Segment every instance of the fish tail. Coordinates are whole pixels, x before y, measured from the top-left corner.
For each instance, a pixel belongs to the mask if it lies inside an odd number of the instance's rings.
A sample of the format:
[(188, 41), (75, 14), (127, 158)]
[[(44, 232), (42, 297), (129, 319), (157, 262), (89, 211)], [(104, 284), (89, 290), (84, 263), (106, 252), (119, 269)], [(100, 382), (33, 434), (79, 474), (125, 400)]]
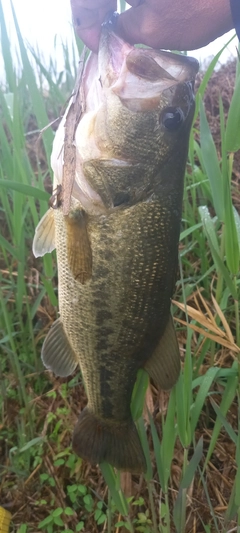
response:
[(80, 415), (78, 422), (74, 430), (73, 439), (73, 449), (77, 455), (93, 464), (98, 464), (106, 461), (117, 469), (137, 473), (146, 472), (146, 462), (136, 427), (132, 419), (125, 421), (115, 421), (108, 419), (103, 419), (95, 415), (86, 407)]

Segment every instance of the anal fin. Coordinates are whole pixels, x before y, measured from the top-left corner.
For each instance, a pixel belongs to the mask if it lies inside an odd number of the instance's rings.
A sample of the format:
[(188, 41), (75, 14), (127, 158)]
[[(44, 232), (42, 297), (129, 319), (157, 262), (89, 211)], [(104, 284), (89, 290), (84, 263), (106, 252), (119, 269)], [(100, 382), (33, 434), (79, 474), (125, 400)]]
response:
[(170, 314), (168, 322), (163, 335), (149, 360), (146, 363), (144, 367), (150, 376), (159, 388), (166, 390), (171, 389), (177, 381), (180, 373), (180, 356), (178, 343), (172, 318)]
[(46, 368), (50, 370), (60, 377), (65, 377), (73, 373), (78, 363), (75, 353), (70, 344), (66, 334), (62, 323), (60, 318), (54, 322), (48, 333), (43, 345), (41, 354), (42, 360)]

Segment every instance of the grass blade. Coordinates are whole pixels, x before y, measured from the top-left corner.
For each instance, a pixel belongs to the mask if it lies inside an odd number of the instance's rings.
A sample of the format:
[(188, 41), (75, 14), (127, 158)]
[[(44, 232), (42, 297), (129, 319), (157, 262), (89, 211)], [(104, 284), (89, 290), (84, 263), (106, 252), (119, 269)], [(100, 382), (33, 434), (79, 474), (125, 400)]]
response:
[(238, 75), (236, 79), (236, 83), (229, 110), (227, 119), (226, 128), (226, 150), (229, 152), (235, 152), (240, 149), (240, 100), (239, 96), (240, 92), (240, 75)]
[(212, 197), (215, 210), (220, 221), (224, 221), (224, 209), (223, 186), (223, 181), (222, 174), (220, 168), (216, 149), (209, 126), (207, 120), (202, 101), (200, 99), (200, 135), (201, 149), (204, 166), (206, 170), (207, 175), (209, 179), (212, 192)]
[[(219, 409), (223, 417), (226, 417), (227, 412), (236, 394), (237, 387), (238, 383), (238, 376), (229, 376), (225, 389), (223, 393), (222, 400)], [(222, 424), (221, 420), (217, 417), (212, 434), (210, 442), (208, 451), (204, 465), (204, 471), (206, 467), (215, 447), (221, 428)], [(237, 362), (233, 362), (233, 367), (237, 367)]]

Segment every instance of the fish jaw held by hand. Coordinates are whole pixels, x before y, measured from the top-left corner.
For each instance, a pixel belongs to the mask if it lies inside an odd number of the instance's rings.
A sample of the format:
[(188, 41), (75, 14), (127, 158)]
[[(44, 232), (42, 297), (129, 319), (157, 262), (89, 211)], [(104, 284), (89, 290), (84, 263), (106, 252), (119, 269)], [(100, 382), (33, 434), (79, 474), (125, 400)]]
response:
[[(82, 457), (93, 463), (107, 461), (119, 469), (140, 472), (145, 470), (146, 464), (138, 433), (132, 419), (130, 405), (133, 388), (139, 368), (144, 368), (159, 387), (169, 389), (176, 383), (180, 370), (179, 349), (170, 312), (170, 302), (175, 286), (178, 264), (178, 245), (180, 229), (184, 173), (187, 155), (189, 134), (194, 112), (193, 86), (198, 64), (191, 58), (166, 52), (130, 47), (104, 25), (98, 55), (92, 54), (87, 62), (83, 73), (79, 96), (82, 100), (82, 115), (77, 126), (74, 139), (76, 151), (73, 185), (69, 212), (64, 215), (61, 194), (37, 227), (33, 248), (36, 255), (42, 255), (56, 247), (58, 265), (60, 317), (49, 331), (42, 349), (42, 358), (46, 367), (61, 376), (70, 375), (79, 363), (88, 397), (88, 405), (80, 415), (73, 437), (73, 449)], [(54, 190), (58, 190), (62, 183), (63, 152), (65, 117), (55, 137), (52, 159), (54, 174)]]

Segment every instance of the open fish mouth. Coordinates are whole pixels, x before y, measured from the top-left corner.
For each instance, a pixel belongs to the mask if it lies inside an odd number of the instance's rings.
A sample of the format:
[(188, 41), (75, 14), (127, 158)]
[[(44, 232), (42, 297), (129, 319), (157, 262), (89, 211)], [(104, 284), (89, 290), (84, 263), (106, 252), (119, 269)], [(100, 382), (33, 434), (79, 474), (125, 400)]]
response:
[(94, 110), (102, 101), (105, 90), (110, 89), (131, 109), (135, 111), (149, 110), (156, 105), (156, 99), (167, 89), (177, 84), (187, 82), (194, 84), (195, 77), (199, 66), (196, 59), (180, 54), (132, 46), (125, 42), (106, 26), (102, 30), (98, 56), (92, 54), (86, 66), (83, 82), (83, 86), (86, 104), (86, 111)]

